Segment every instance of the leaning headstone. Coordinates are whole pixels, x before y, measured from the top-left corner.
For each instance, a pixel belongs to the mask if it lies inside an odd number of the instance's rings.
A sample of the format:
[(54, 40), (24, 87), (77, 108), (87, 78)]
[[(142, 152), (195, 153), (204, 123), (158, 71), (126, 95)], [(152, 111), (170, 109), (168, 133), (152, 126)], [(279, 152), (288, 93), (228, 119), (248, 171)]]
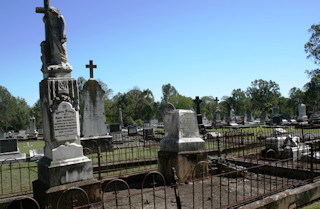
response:
[(159, 171), (164, 175), (167, 181), (172, 182), (172, 177), (171, 168), (175, 167), (180, 182), (184, 182), (190, 180), (192, 177), (192, 171), (196, 164), (200, 161), (207, 159), (207, 155), (205, 151), (205, 144), (204, 140), (200, 137), (198, 123), (196, 115), (197, 114), (190, 110), (182, 110), (173, 110), (169, 112), (165, 115), (164, 120), (165, 137), (161, 140), (160, 145), (160, 150), (158, 154), (159, 161), (158, 162), (159, 167)]
[(306, 105), (304, 104), (299, 104), (298, 107), (299, 114), (297, 118), (297, 122), (304, 122), (308, 121), (308, 116), (306, 114)]
[(81, 93), (82, 97), (81, 118), (81, 143), (83, 147), (91, 150), (91, 152), (98, 152), (98, 147), (103, 152), (112, 150), (112, 136), (109, 135), (107, 130), (105, 114), (104, 105), (104, 100), (105, 92), (102, 88), (100, 84), (93, 77), (93, 68), (98, 67), (95, 65), (93, 65), (93, 61), (90, 59), (90, 64), (85, 66), (90, 69), (90, 78), (85, 84)]
[[(43, 20), (45, 24), (45, 41), (41, 42), (42, 64), (43, 79), (40, 84), (40, 101), (42, 109), (42, 119), (43, 123), (45, 144), (44, 149), (44, 156), (38, 162), (38, 179), (33, 182), (33, 191), (34, 197), (40, 204), (41, 208), (57, 208), (58, 196), (67, 189), (76, 186), (81, 180), (81, 187), (87, 191), (90, 190), (94, 193), (98, 190), (99, 181), (93, 179), (93, 172), (91, 160), (83, 154), (83, 148), (80, 141), (79, 101), (79, 95), (77, 81), (71, 77), (72, 68), (67, 59), (65, 24), (64, 18), (57, 8), (50, 7), (49, 0), (44, 0), (44, 8), (36, 8), (36, 12), (44, 14)], [(94, 199), (90, 198), (90, 201), (97, 202)], [(99, 201), (102, 197), (98, 197)]]

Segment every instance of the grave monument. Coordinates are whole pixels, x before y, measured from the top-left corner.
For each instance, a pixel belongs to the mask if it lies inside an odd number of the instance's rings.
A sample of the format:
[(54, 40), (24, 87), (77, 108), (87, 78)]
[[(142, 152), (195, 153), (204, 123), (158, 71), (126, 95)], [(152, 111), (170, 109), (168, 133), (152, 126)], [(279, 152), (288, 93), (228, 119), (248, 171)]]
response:
[(30, 119), (28, 130), (28, 138), (31, 139), (37, 139), (38, 133), (36, 129), (36, 118), (34, 116), (34, 111), (32, 111), (31, 115), (32, 113), (32, 115)]
[(90, 69), (90, 78), (85, 84), (81, 93), (82, 97), (81, 118), (81, 143), (85, 148), (89, 148), (93, 152), (98, 152), (98, 147), (103, 152), (112, 150), (112, 136), (109, 135), (107, 130), (105, 114), (104, 105), (104, 98), (105, 92), (102, 88), (100, 84), (93, 77), (93, 69), (98, 67), (95, 65), (93, 65), (93, 61), (90, 59), (90, 64), (85, 66)]
[[(200, 137), (198, 124), (196, 114), (191, 110), (180, 110), (173, 108), (168, 104), (168, 108), (164, 110), (164, 121), (165, 137), (161, 140), (160, 145), (160, 150), (158, 153), (158, 162), (159, 170), (164, 176), (168, 182), (172, 182), (172, 177), (171, 168), (175, 167), (180, 182), (185, 182), (193, 178), (193, 171), (195, 167), (199, 161), (207, 161), (207, 155), (205, 151), (205, 144), (204, 140)], [(198, 174), (198, 171), (195, 173)]]
[[(59, 192), (62, 193), (65, 189), (76, 186), (81, 187), (85, 186), (87, 190), (95, 190), (100, 189), (98, 181), (93, 180), (92, 163), (90, 159), (83, 155), (83, 148), (80, 142), (79, 103), (79, 96), (77, 82), (71, 75), (72, 68), (67, 59), (65, 27), (65, 21), (58, 9), (51, 7), (49, 0), (44, 0), (44, 8), (36, 8), (36, 13), (40, 13), (44, 14), (43, 20), (45, 24), (45, 40), (41, 44), (41, 53), (43, 79), (40, 83), (40, 102), (41, 102), (45, 144), (44, 151), (44, 156), (38, 162), (38, 179), (33, 182), (33, 190), (34, 198), (38, 201), (42, 208), (55, 208)], [(92, 197), (91, 201), (94, 202), (102, 197)]]
[(298, 105), (298, 108), (299, 114), (297, 118), (297, 122), (307, 122), (308, 120), (308, 116), (306, 114), (306, 105), (302, 103)]

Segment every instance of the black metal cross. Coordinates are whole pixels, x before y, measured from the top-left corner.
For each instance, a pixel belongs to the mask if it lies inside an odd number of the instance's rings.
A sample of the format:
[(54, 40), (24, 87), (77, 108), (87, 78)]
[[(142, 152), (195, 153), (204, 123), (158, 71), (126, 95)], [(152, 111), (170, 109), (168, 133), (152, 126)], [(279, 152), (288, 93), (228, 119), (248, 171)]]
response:
[(93, 69), (98, 67), (96, 66), (98, 65), (93, 65), (93, 61), (91, 59), (89, 62), (89, 65), (85, 65), (87, 66), (85, 67), (90, 69), (90, 78), (93, 78)]
[(199, 96), (195, 96), (197, 97), (193, 100), (195, 102), (197, 109), (197, 114), (200, 114), (200, 104), (202, 101), (203, 100), (199, 99)]
[(37, 7), (36, 9), (36, 13), (44, 13), (48, 11), (50, 7), (50, 0), (44, 0), (44, 8)]

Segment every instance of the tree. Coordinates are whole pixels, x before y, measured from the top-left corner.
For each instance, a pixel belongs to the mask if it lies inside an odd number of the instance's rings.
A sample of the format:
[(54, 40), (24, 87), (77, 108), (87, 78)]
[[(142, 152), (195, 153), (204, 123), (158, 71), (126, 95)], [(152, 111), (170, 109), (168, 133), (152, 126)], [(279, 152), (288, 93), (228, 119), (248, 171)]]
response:
[(32, 109), (34, 113), (34, 117), (36, 118), (36, 126), (39, 128), (43, 126), (42, 121), (42, 109), (40, 99), (38, 99), (38, 101), (33, 105)]
[(312, 27), (308, 30), (311, 34), (311, 36), (308, 42), (304, 45), (305, 51), (308, 55), (307, 54), (307, 58), (312, 59), (315, 64), (319, 65), (320, 63), (320, 26), (319, 24), (315, 24), (311, 26)]
[(308, 108), (315, 106), (316, 110), (317, 109), (319, 108), (320, 90), (320, 70), (318, 69), (317, 69), (310, 71), (306, 71), (306, 73), (310, 79), (310, 81), (305, 84), (303, 88), (304, 88), (305, 92), (305, 97), (304, 97), (306, 101), (305, 101)]
[(244, 91), (243, 91), (240, 89), (236, 89), (232, 91), (230, 99), (229, 98), (232, 107), (233, 107), (236, 113), (236, 114), (241, 115), (245, 115), (246, 111), (246, 110), (248, 107), (248, 101)]
[(268, 112), (272, 106), (276, 106), (279, 98), (281, 94), (280, 95), (279, 89), (280, 91), (279, 85), (273, 81), (267, 81), (260, 79), (259, 80), (255, 80), (251, 83), (251, 87), (247, 88), (246, 94), (250, 100), (253, 109), (255, 110), (266, 111)]
[(171, 84), (169, 83), (167, 84), (162, 86), (162, 92), (163, 96), (162, 98), (162, 102), (166, 103), (169, 102), (172, 97), (178, 96), (178, 93), (176, 89), (174, 88), (176, 87), (171, 86)]
[(290, 100), (289, 101), (289, 105), (292, 109), (292, 113), (294, 113), (290, 115), (292, 116), (295, 116), (297, 111), (298, 105), (303, 102), (304, 94), (304, 93), (301, 89), (294, 87), (289, 90), (289, 96)]

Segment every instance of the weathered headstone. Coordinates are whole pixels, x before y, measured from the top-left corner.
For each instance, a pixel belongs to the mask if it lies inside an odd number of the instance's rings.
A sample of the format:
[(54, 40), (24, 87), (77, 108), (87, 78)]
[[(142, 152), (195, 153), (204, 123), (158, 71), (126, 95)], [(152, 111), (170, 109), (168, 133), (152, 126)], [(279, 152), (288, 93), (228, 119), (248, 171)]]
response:
[(122, 113), (122, 109), (120, 105), (119, 108), (119, 122), (122, 130), (122, 127), (124, 127), (123, 118)]
[(31, 139), (36, 139), (38, 135), (38, 133), (36, 129), (37, 129), (36, 126), (36, 118), (34, 117), (34, 113), (32, 110), (32, 115), (30, 119), (28, 130), (28, 138)]
[[(77, 81), (71, 77), (72, 68), (68, 61), (67, 57), (65, 27), (65, 21), (58, 9), (51, 7), (49, 0), (44, 0), (44, 8), (36, 8), (36, 12), (45, 14), (43, 20), (45, 24), (45, 40), (41, 44), (43, 80), (40, 83), (40, 99), (42, 110), (42, 117), (44, 132), (45, 147), (44, 148), (44, 156), (38, 162), (38, 179), (33, 182), (33, 191), (34, 197), (39, 203), (42, 208), (57, 208), (58, 196), (67, 189), (73, 187), (81, 187), (88, 192), (89, 189), (94, 193), (100, 191), (99, 185), (99, 181), (93, 179), (93, 172), (91, 160), (83, 154), (83, 148), (80, 141), (79, 101), (79, 95)], [(96, 202), (101, 200), (100, 196), (93, 196), (89, 198), (91, 202)]]
[(138, 131), (136, 126), (132, 125), (131, 125), (127, 127), (128, 129), (128, 135), (131, 136), (138, 134)]
[(260, 123), (263, 124), (267, 121), (266, 120), (267, 115), (266, 111), (263, 111), (260, 116)]
[(248, 108), (247, 110), (247, 114), (246, 112), (247, 118), (247, 122), (252, 122), (253, 120), (252, 113)]
[(149, 122), (151, 127), (157, 127), (159, 123), (158, 119), (154, 118), (149, 120), (151, 121)]
[(272, 108), (272, 112), (271, 116), (274, 117), (276, 114), (276, 107), (273, 106)]
[[(92, 77), (85, 83), (85, 84), (81, 93), (82, 95), (82, 105), (81, 109), (82, 123), (81, 136), (84, 137), (100, 136), (104, 136), (108, 135), (106, 126), (106, 122), (104, 106), (104, 98), (105, 92), (102, 88), (100, 84)], [(90, 65), (86, 65), (88, 67), (92, 66), (92, 60), (90, 60)], [(90, 68), (90, 74), (94, 74), (92, 68)], [(93, 66), (96, 67), (96, 65)]]
[(70, 183), (87, 180), (93, 184), (97, 184), (93, 177), (92, 163), (90, 159), (83, 155), (83, 148), (80, 142), (79, 102), (79, 96), (77, 82), (71, 75), (72, 68), (69, 63), (67, 57), (65, 29), (65, 20), (57, 8), (50, 7), (49, 0), (44, 0), (44, 8), (37, 8), (35, 12), (44, 14), (45, 32), (46, 40), (41, 43), (42, 58), (41, 56), (42, 64), (43, 79), (40, 84), (40, 99), (42, 110), (42, 117), (44, 132), (45, 147), (44, 148), (44, 156), (38, 162), (38, 180), (33, 182), (33, 191), (35, 199), (41, 202), (41, 208), (54, 208), (57, 201), (53, 193), (49, 188), (55, 187), (55, 193), (66, 189)]
[(152, 127), (148, 128), (144, 128), (143, 131), (143, 139), (146, 140), (153, 139), (154, 137), (154, 128)]
[(306, 114), (306, 105), (304, 104), (299, 104), (298, 107), (299, 114), (297, 118), (297, 121), (300, 122), (304, 122), (308, 121), (308, 116)]
[(18, 143), (17, 145), (18, 141), (17, 139), (10, 138), (6, 138), (6, 134), (0, 129), (0, 163), (4, 163), (2, 162), (8, 163), (12, 161), (17, 161), (15, 160), (24, 161), (26, 160), (26, 155), (25, 153), (21, 153), (19, 152)]
[(161, 140), (160, 145), (160, 150), (158, 154), (159, 160), (159, 171), (165, 176), (166, 180), (170, 181), (172, 180), (171, 167), (175, 167), (177, 172), (178, 177), (180, 182), (184, 182), (192, 178), (192, 171), (198, 161), (205, 160), (207, 159), (207, 155), (204, 151), (205, 147), (205, 141), (200, 137), (198, 123), (196, 115), (193, 111), (189, 110), (172, 110), (165, 115), (164, 120), (165, 137)]
[(230, 118), (232, 122), (235, 122), (236, 121), (236, 117), (235, 112), (233, 108), (231, 108), (230, 113)]
[(98, 152), (98, 147), (103, 152), (112, 150), (112, 137), (108, 133), (105, 116), (104, 105), (104, 98), (105, 92), (102, 88), (100, 84), (93, 77), (93, 68), (97, 68), (97, 65), (93, 65), (93, 61), (91, 59), (88, 65), (85, 66), (90, 69), (90, 78), (85, 84), (81, 93), (82, 97), (81, 120), (82, 120), (81, 127), (81, 143), (84, 148), (88, 148), (92, 152)]

